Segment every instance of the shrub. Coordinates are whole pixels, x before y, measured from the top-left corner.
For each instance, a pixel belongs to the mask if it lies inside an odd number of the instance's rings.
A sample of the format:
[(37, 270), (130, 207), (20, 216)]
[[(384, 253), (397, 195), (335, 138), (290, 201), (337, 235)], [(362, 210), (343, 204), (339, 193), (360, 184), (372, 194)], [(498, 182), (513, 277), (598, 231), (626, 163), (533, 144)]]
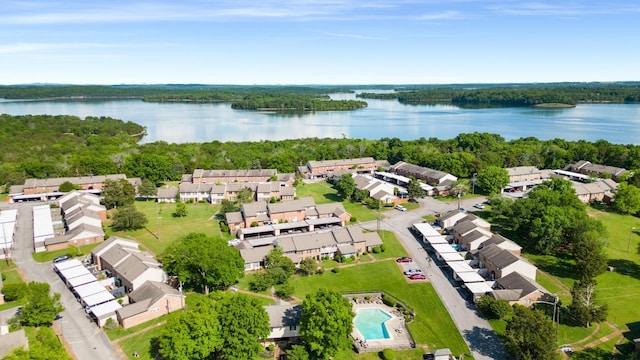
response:
[(382, 351), (382, 358), (385, 360), (394, 360), (396, 355), (395, 356), (395, 352), (391, 349), (387, 348)]
[(332, 271), (332, 273), (337, 273), (335, 274), (339, 273), (340, 269), (341, 268), (334, 268), (330, 271)]
[(283, 299), (287, 299), (291, 297), (293, 295), (294, 291), (294, 290), (293, 286), (289, 283), (285, 283), (276, 287), (276, 292), (275, 292), (277, 296)]
[(6, 281), (6, 274), (4, 273), (2, 273), (1, 276), (0, 276), (3, 282)]
[(267, 289), (272, 285), (271, 280), (265, 273), (258, 273), (254, 275), (254, 277), (249, 282), (249, 287), (251, 291), (258, 292), (263, 291)]
[(270, 352), (274, 351), (275, 347), (274, 344), (269, 344), (266, 349), (268, 350), (266, 351), (272, 351)]
[(352, 223), (356, 223), (357, 222), (357, 218), (352, 216), (350, 219), (351, 224)]
[(23, 298), (27, 296), (28, 292), (28, 288), (26, 284), (22, 283), (8, 283), (3, 286), (2, 292), (5, 296), (5, 301), (15, 301)]
[(377, 246), (373, 248), (372, 251), (375, 254), (381, 253), (382, 251), (380, 246)]
[(118, 328), (118, 326), (119, 326), (117, 322), (112, 319), (114, 318), (108, 318), (104, 326), (104, 329), (110, 330), (114, 330)]
[(394, 307), (396, 306), (396, 302), (393, 298), (386, 296), (384, 296), (383, 299), (382, 298), (384, 304), (390, 307)]
[(386, 250), (386, 244), (382, 243), (384, 244), (380, 245), (380, 248), (381, 252), (385, 252)]
[(371, 300), (371, 296), (367, 295), (364, 297), (366, 301), (367, 301)]

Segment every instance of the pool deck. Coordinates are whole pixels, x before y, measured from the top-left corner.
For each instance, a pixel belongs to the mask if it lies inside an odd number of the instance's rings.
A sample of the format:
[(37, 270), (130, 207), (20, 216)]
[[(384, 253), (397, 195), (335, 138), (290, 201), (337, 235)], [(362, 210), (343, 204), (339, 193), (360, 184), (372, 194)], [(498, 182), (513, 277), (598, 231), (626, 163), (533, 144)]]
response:
[(385, 322), (390, 339), (373, 340), (365, 339), (355, 326), (351, 335), (354, 340), (354, 346), (358, 352), (367, 352), (380, 351), (386, 348), (397, 349), (412, 349), (413, 341), (406, 327), (404, 316), (395, 309), (382, 303), (374, 302), (369, 303), (353, 303), (353, 309), (355, 313), (360, 309), (379, 309), (383, 310), (393, 317)]

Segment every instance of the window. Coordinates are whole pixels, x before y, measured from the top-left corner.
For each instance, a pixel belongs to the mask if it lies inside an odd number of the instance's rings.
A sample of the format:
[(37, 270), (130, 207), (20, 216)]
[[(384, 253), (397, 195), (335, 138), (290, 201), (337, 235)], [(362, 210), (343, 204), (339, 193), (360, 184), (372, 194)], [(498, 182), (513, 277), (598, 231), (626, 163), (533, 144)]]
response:
[(290, 327), (289, 325), (289, 330), (292, 331), (293, 331), (297, 330), (297, 326), (295, 325), (291, 325)]

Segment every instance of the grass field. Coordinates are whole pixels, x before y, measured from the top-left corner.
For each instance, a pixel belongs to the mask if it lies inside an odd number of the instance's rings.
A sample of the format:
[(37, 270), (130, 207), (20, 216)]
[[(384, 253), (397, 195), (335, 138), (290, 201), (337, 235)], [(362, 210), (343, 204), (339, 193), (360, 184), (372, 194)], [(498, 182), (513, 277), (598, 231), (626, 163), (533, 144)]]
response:
[(52, 261), (56, 257), (62, 255), (70, 255), (76, 257), (80, 257), (91, 253), (91, 249), (92, 250), (100, 244), (98, 243), (75, 247), (70, 245), (67, 249), (35, 253), (31, 253), (34, 260), (38, 262), (48, 262)]
[(441, 301), (430, 283), (408, 283), (394, 261), (378, 261), (355, 266), (342, 268), (338, 275), (328, 271), (321, 275), (295, 277), (292, 281), (295, 291), (295, 295), (301, 299), (310, 293), (324, 287), (339, 291), (371, 291), (382, 290), (401, 300), (414, 309), (417, 318), (408, 326), (418, 344), (426, 344), (432, 349), (447, 347), (451, 349), (454, 354), (465, 354), (470, 357), (469, 350)]
[[(608, 235), (605, 247), (608, 258), (608, 264), (613, 267), (616, 271), (609, 271), (597, 277), (597, 300), (607, 304), (609, 313), (608, 320), (621, 330), (629, 328), (635, 332), (640, 332), (640, 308), (636, 302), (640, 295), (640, 221), (637, 217), (608, 212), (589, 207), (588, 211), (589, 215), (601, 221), (606, 227)], [(544, 272), (538, 272), (537, 281), (550, 291), (559, 295), (564, 305), (569, 305), (571, 301), (570, 291), (574, 283), (573, 272), (574, 260), (553, 256), (527, 255), (530, 260)], [(586, 329), (561, 326), (559, 343), (568, 343), (578, 341), (581, 337), (586, 337), (593, 331), (593, 327)], [(611, 352), (617, 341), (613, 340), (599, 345), (598, 348)], [(605, 336), (611, 331), (603, 324), (598, 336)]]
[[(323, 204), (333, 202), (342, 202), (345, 209), (348, 212), (359, 222), (365, 222), (377, 219), (378, 215), (377, 210), (370, 209), (359, 203), (354, 203), (350, 201), (344, 201), (337, 195), (337, 191), (328, 183), (324, 181), (314, 183), (305, 183), (296, 187), (296, 193), (298, 198), (311, 196), (317, 204)], [(391, 211), (393, 208), (383, 208), (382, 211)]]
[(158, 203), (151, 201), (136, 201), (135, 205), (137, 209), (145, 214), (148, 220), (147, 227), (136, 231), (113, 232), (109, 227), (106, 234), (115, 235), (139, 241), (147, 250), (157, 255), (161, 254), (166, 248), (171, 243), (178, 238), (192, 232), (202, 232), (209, 236), (219, 237), (225, 239), (231, 239), (234, 237), (227, 233), (223, 233), (220, 229), (216, 215), (220, 209), (220, 205), (213, 205), (202, 203), (187, 204), (187, 209), (188, 213), (186, 217), (178, 218), (172, 215), (175, 210), (175, 204), (165, 203)]

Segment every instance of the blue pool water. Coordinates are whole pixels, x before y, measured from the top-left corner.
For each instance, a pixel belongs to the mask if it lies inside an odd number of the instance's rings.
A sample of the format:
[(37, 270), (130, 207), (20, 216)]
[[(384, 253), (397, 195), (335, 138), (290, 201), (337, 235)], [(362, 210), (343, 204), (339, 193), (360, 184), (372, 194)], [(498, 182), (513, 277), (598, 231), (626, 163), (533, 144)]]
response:
[(393, 317), (381, 309), (359, 309), (354, 320), (355, 326), (365, 339), (366, 340), (374, 340), (389, 339), (390, 337), (384, 322), (392, 318)]

